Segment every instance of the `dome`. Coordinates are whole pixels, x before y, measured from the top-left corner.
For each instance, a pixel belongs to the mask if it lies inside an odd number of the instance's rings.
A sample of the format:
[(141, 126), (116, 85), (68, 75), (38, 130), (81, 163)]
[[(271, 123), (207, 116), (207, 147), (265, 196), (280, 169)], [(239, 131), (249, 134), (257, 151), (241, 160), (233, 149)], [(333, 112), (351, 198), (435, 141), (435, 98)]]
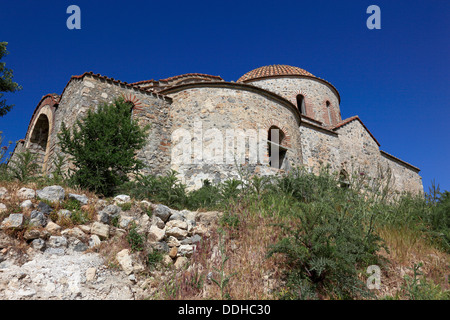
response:
[(267, 77), (278, 76), (290, 75), (305, 76), (316, 77), (304, 69), (296, 67), (287, 65), (268, 65), (270, 66), (265, 66), (257, 68), (248, 72), (239, 78), (236, 82), (246, 82), (250, 80)]

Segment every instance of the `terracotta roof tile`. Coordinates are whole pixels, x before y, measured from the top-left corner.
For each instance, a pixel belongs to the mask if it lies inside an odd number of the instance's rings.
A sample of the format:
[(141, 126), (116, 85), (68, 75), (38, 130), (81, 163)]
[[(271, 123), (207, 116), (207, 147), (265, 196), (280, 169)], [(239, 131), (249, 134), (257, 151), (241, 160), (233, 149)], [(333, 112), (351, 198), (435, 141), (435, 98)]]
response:
[(268, 65), (270, 66), (265, 66), (257, 68), (248, 72), (239, 78), (236, 82), (245, 82), (254, 79), (273, 76), (290, 75), (297, 75), (315, 77), (314, 75), (303, 69), (297, 67), (286, 65)]

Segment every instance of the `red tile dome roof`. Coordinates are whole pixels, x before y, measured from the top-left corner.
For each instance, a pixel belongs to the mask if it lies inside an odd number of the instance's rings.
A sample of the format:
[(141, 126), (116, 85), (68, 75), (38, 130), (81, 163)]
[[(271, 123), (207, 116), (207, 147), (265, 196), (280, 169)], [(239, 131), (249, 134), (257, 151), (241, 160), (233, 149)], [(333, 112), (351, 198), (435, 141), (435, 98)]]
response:
[(250, 80), (255, 79), (274, 76), (293, 75), (307, 76), (316, 77), (304, 69), (296, 67), (287, 65), (268, 65), (270, 66), (265, 66), (257, 68), (248, 72), (238, 79), (237, 82), (245, 82)]

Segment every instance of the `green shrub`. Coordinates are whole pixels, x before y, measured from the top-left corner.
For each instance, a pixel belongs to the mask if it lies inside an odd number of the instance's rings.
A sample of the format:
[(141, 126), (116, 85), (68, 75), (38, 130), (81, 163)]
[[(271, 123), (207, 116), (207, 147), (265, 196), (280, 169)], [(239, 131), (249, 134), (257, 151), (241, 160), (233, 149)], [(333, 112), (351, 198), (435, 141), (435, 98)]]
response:
[(427, 281), (425, 278), (419, 279), (419, 275), (420, 276), (424, 275), (419, 271), (423, 264), (419, 263), (414, 265), (412, 269), (413, 273), (413, 276), (405, 275), (404, 278), (404, 282), (401, 289), (410, 300), (450, 300), (450, 290), (443, 290), (440, 286), (435, 284), (431, 281)]
[(182, 209), (186, 206), (187, 198), (186, 187), (177, 179), (175, 171), (171, 170), (160, 176), (146, 175), (138, 175), (135, 180), (122, 185), (123, 186), (119, 189), (127, 192), (132, 197), (140, 200), (145, 199), (155, 202), (159, 202), (177, 209)]
[(143, 163), (136, 158), (137, 152), (145, 145), (148, 127), (141, 128), (137, 121), (131, 119), (130, 105), (121, 98), (116, 100), (111, 104), (101, 104), (96, 112), (89, 110), (87, 115), (82, 121), (78, 120), (70, 131), (63, 122), (58, 138), (63, 153), (68, 154), (76, 169), (71, 171), (70, 181), (74, 184), (106, 196), (112, 195), (117, 188), (128, 180), (128, 174), (137, 171), (143, 167)]
[(144, 235), (141, 234), (137, 232), (137, 225), (133, 222), (132, 222), (126, 238), (131, 247), (131, 251), (134, 252), (139, 251), (143, 251), (144, 249), (145, 239)]
[(200, 208), (211, 209), (215, 208), (221, 198), (220, 197), (219, 187), (212, 185), (209, 180), (203, 180), (203, 186), (199, 189), (193, 191), (188, 194), (187, 205), (188, 209), (195, 210)]
[(147, 264), (150, 269), (152, 269), (156, 268), (158, 264), (160, 264), (163, 259), (164, 253), (158, 250), (154, 250), (147, 254)]
[(36, 162), (37, 156), (28, 150), (17, 154), (15, 159), (11, 161), (8, 167), (12, 178), (17, 180), (21, 182), (27, 182), (35, 179), (38, 172), (39, 166)]
[(268, 257), (278, 254), (285, 256), (288, 262), (287, 275), (287, 285), (288, 291), (283, 294), (283, 298), (296, 299), (310, 299), (316, 297), (317, 293), (326, 294), (335, 299), (351, 299), (370, 295), (364, 282), (358, 278), (359, 271), (372, 264), (378, 264), (382, 262), (377, 255), (377, 251), (383, 246), (383, 241), (374, 233), (373, 222), (373, 213), (368, 202), (349, 188), (340, 188), (337, 178), (322, 171), (318, 176), (299, 170), (279, 179), (273, 190), (278, 190), (279, 198), (289, 196), (295, 201), (286, 202), (284, 217), (290, 217), (287, 223), (280, 224), (285, 236), (278, 242), (270, 247)]

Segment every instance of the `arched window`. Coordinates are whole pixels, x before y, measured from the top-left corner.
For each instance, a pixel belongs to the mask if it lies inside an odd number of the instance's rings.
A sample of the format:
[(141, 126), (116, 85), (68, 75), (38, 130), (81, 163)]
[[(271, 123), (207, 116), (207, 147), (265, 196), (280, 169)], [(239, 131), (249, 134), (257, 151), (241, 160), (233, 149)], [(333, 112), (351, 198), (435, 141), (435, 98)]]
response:
[(297, 100), (297, 106), (301, 114), (306, 115), (305, 100), (304, 96), (302, 94), (298, 94), (296, 98)]
[(42, 168), (44, 171), (45, 165), (45, 160), (47, 151), (47, 147), (49, 135), (49, 120), (46, 114), (41, 114), (36, 121), (31, 134), (28, 148), (31, 152), (35, 154), (37, 158), (36, 161)]
[(327, 110), (329, 123), (330, 125), (332, 124), (331, 109), (331, 105), (330, 101), (327, 100), (326, 103)]
[(284, 161), (286, 157), (287, 149), (281, 145), (286, 136), (284, 132), (279, 128), (275, 126), (270, 126), (268, 133), (268, 139), (269, 161), (269, 166), (279, 169), (283, 168)]

